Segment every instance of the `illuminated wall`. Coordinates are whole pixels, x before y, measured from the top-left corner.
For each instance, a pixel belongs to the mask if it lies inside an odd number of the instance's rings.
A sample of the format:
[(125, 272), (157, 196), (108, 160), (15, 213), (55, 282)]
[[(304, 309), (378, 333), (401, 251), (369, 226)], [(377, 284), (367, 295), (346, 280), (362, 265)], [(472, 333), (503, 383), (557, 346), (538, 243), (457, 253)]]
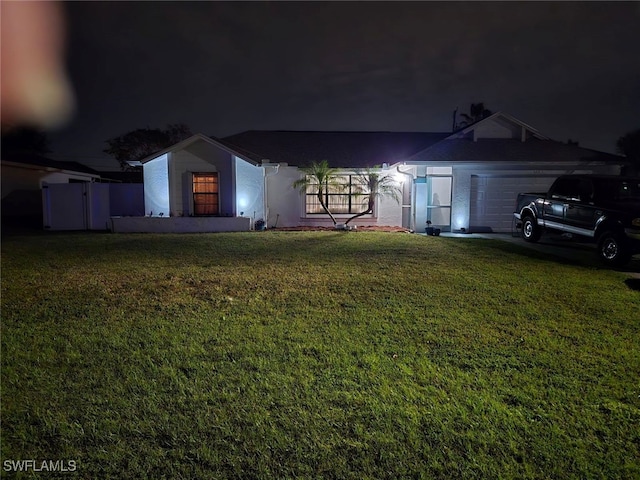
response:
[(192, 207), (192, 173), (218, 172), (219, 201), (219, 215), (225, 217), (236, 216), (235, 204), (236, 200), (235, 190), (236, 186), (235, 171), (233, 155), (221, 148), (203, 140), (199, 140), (174, 153), (170, 165), (171, 200), (172, 216), (188, 216), (193, 214)]
[(234, 157), (236, 172), (235, 176), (236, 180), (236, 206), (235, 210), (237, 216), (251, 217), (253, 221), (260, 219), (264, 219), (265, 214), (264, 197), (264, 167), (255, 166), (237, 157)]
[(266, 179), (267, 185), (268, 218), (267, 223), (270, 227), (276, 224), (281, 227), (286, 226), (295, 226), (300, 225), (301, 212), (303, 212), (304, 206), (303, 196), (297, 190), (292, 187), (293, 183), (300, 178), (301, 172), (297, 167), (282, 165), (276, 171), (273, 167), (267, 170), (270, 172)]
[[(375, 224), (385, 226), (402, 226), (402, 210), (403, 195), (400, 194), (399, 202), (389, 196), (382, 196), (378, 198), (376, 208), (375, 207), (376, 218), (371, 220), (371, 224)], [(383, 170), (379, 173), (384, 176), (391, 175), (399, 188), (404, 189), (405, 181), (410, 189), (411, 187), (411, 182), (406, 175), (399, 174), (398, 172), (392, 173)]]
[(461, 228), (469, 229), (470, 207), (471, 173), (463, 169), (454, 168), (453, 183), (452, 207), (451, 218), (451, 227), (452, 231), (460, 231)]
[(163, 155), (144, 164), (143, 168), (144, 184), (144, 195), (145, 215), (159, 216), (161, 215), (166, 217), (170, 216), (169, 193), (168, 160), (168, 154)]

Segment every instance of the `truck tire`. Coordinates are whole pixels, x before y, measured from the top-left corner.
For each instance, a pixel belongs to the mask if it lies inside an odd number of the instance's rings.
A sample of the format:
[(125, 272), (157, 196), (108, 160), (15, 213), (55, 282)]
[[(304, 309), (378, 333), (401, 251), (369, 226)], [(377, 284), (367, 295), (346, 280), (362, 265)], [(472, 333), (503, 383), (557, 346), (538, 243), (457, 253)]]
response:
[(540, 239), (541, 233), (541, 228), (537, 224), (536, 220), (532, 216), (528, 215), (522, 218), (522, 228), (521, 235), (524, 240), (528, 242), (536, 242)]
[(600, 237), (597, 246), (597, 253), (600, 260), (607, 265), (612, 266), (620, 266), (626, 264), (631, 258), (631, 250), (625, 236), (621, 233), (610, 231), (606, 231)]

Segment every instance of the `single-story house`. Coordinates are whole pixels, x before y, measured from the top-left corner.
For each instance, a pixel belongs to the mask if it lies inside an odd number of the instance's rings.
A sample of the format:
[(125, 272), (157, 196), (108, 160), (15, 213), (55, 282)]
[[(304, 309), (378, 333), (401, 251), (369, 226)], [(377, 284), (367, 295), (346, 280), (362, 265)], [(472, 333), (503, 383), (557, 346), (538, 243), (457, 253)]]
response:
[(498, 112), (461, 130), (451, 133), (393, 132), (249, 131), (221, 139), (198, 134), (133, 164), (142, 165), (144, 176), (144, 198), (146, 219), (137, 224), (114, 223), (114, 231), (198, 231), (249, 230), (258, 219), (265, 220), (268, 227), (321, 226), (333, 224), (320, 207), (312, 190), (301, 194), (292, 184), (306, 174), (302, 169), (315, 161), (327, 160), (330, 166), (337, 169), (346, 189), (326, 192), (326, 200), (340, 222), (362, 210), (362, 196), (352, 184), (359, 169), (378, 166), (382, 174), (393, 175), (402, 191), (402, 200), (380, 197), (373, 212), (354, 221), (355, 225), (400, 226), (423, 232), (427, 221), (444, 231), (465, 231), (506, 232), (512, 229), (512, 215), (517, 193), (525, 191), (545, 191), (558, 175), (570, 173), (619, 174), (625, 158), (549, 139), (534, 128), (507, 114)]
[(51, 184), (63, 184), (89, 182), (93, 182), (100, 179), (100, 173), (77, 162), (66, 162), (53, 160), (40, 155), (23, 153), (3, 155), (1, 165), (2, 219), (5, 224), (15, 224), (29, 226), (38, 226), (42, 224), (43, 210), (42, 195), (41, 191), (44, 186)]

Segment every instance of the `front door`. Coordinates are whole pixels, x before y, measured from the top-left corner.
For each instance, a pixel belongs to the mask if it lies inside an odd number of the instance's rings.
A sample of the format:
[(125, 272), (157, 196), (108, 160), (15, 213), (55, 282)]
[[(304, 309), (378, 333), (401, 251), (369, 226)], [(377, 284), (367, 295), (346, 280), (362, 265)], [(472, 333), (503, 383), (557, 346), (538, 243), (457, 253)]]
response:
[(427, 221), (430, 221), (433, 227), (439, 228), (443, 231), (451, 231), (451, 206), (452, 176), (431, 176), (427, 178)]

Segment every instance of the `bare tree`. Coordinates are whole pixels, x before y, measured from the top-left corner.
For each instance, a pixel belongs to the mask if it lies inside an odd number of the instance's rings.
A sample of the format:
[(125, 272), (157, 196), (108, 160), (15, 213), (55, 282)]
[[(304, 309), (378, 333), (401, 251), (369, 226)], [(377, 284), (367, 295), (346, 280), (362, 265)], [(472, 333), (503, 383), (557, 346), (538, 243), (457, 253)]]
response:
[(131, 168), (127, 162), (133, 160), (139, 160), (181, 141), (192, 135), (190, 128), (183, 124), (170, 124), (164, 129), (137, 129), (120, 136), (107, 140), (106, 142), (108, 146), (104, 152), (114, 157), (120, 164), (122, 170), (130, 170)]

